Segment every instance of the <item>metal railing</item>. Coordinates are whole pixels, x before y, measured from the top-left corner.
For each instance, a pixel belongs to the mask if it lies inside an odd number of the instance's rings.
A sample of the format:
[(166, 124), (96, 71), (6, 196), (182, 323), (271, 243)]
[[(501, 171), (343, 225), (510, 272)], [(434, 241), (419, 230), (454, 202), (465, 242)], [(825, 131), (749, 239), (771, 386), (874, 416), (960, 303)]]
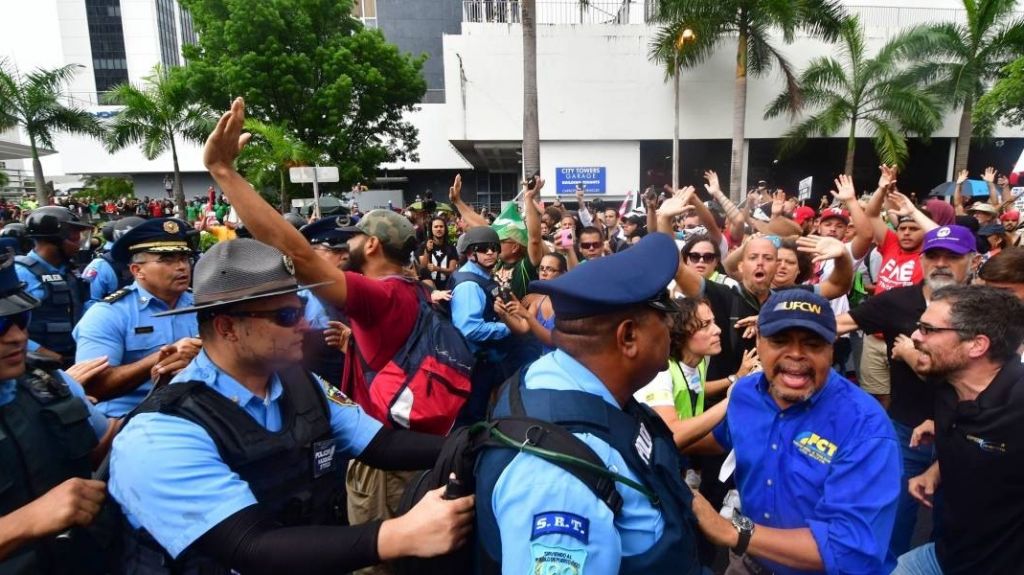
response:
[[(653, 12), (648, 10), (654, 4), (653, 0), (589, 0), (585, 3), (578, 0), (536, 0), (536, 23), (543, 24), (643, 24)], [(463, 22), (478, 23), (517, 24), (521, 22), (521, 0), (463, 0)]]
[[(589, 0), (585, 2), (578, 0), (535, 0), (537, 24), (638, 24), (653, 23), (658, 7), (658, 0)], [(966, 22), (966, 10), (953, 8), (928, 8), (847, 4), (845, 8), (849, 14), (858, 14), (866, 29), (903, 29), (922, 24), (942, 22)], [(463, 22), (476, 23), (517, 24), (521, 22), (521, 0), (463, 0)], [(1016, 12), (1013, 17), (1021, 17), (1024, 13)]]

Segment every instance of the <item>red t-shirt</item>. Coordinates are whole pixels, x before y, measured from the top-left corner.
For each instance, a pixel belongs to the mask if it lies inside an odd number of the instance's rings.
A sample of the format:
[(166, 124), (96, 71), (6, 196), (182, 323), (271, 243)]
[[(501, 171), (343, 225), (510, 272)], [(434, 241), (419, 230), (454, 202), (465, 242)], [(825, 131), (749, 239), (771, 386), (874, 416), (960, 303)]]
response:
[[(350, 319), (353, 339), (371, 370), (378, 371), (388, 363), (408, 338), (416, 320), (419, 307), (418, 282), (409, 282), (399, 278), (372, 279), (354, 272), (346, 272), (347, 294), (344, 311)], [(346, 382), (350, 374), (345, 374)]]
[(879, 248), (882, 260), (878, 278), (876, 284), (875, 295), (882, 293), (897, 287), (903, 287), (913, 285), (921, 282), (923, 278), (919, 257), (921, 253), (920, 249), (913, 252), (904, 251), (899, 245), (898, 236), (890, 229), (886, 234), (885, 240)]

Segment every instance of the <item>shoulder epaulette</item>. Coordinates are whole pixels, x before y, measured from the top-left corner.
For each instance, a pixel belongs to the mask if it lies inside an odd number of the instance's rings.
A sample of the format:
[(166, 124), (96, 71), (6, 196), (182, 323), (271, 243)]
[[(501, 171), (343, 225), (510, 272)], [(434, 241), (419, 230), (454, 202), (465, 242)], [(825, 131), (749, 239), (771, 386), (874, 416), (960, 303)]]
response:
[(106, 296), (100, 300), (106, 303), (113, 303), (123, 298), (132, 291), (128, 288), (123, 288), (113, 292)]

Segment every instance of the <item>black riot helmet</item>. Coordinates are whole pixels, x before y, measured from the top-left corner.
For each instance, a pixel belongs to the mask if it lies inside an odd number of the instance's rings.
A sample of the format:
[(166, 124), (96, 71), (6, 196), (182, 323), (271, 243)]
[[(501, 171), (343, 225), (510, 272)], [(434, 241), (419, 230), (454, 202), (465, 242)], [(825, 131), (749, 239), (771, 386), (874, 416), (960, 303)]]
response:
[(299, 214), (293, 212), (289, 212), (284, 214), (284, 219), (290, 224), (297, 230), (301, 229), (304, 226), (309, 222)]
[[(111, 234), (112, 238), (111, 241), (115, 241), (125, 234), (133, 228), (147, 221), (141, 217), (135, 216), (128, 216), (115, 221), (113, 227)], [(104, 227), (104, 234), (105, 232), (105, 225)]]
[[(92, 225), (80, 221), (77, 215), (66, 208), (58, 206), (44, 206), (31, 211), (25, 223), (27, 236), (34, 240), (45, 240), (58, 243), (68, 239), (76, 231), (82, 232), (83, 236), (91, 236), (91, 234), (85, 234), (93, 229)], [(83, 245), (87, 245), (89, 237), (83, 237)]]
[(17, 239), (17, 251), (18, 255), (23, 255), (28, 253), (32, 248), (32, 241), (27, 237), (26, 228), (24, 224), (16, 222), (12, 222), (5, 225), (0, 231), (0, 237), (8, 237)]
[(114, 226), (116, 222), (112, 220), (104, 223), (100, 230), (104, 242), (111, 243), (114, 241)]

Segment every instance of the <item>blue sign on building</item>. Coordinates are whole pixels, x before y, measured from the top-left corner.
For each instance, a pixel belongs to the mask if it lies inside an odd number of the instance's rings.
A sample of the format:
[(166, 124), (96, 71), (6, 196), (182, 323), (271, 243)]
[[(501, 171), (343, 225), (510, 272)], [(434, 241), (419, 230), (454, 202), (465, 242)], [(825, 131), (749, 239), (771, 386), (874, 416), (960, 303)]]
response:
[(556, 194), (575, 194), (578, 185), (582, 185), (586, 194), (606, 194), (606, 167), (561, 167), (556, 169)]

